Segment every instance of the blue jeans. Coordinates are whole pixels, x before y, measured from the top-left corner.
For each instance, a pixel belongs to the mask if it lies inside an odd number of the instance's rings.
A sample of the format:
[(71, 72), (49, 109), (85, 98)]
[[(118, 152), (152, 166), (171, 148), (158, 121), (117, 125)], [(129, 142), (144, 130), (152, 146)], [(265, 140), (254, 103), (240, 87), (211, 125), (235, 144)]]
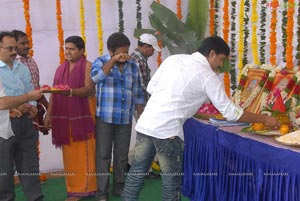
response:
[(138, 200), (139, 193), (142, 187), (143, 181), (147, 173), (155, 155), (157, 153), (158, 158), (160, 165), (162, 173), (161, 172), (162, 182), (162, 193), (164, 201), (170, 200), (171, 201), (180, 200), (181, 196), (182, 163), (183, 149), (184, 145), (183, 141), (178, 137), (171, 138), (165, 139), (160, 139), (145, 135), (141, 133), (137, 133), (137, 137), (134, 156), (131, 166), (126, 179), (124, 190), (122, 197), (124, 201), (134, 201)]

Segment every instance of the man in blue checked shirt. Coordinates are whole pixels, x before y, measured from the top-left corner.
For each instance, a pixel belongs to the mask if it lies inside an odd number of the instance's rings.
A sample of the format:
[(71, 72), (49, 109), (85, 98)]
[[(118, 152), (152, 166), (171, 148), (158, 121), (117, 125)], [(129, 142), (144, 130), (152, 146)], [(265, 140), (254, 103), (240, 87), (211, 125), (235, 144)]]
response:
[(109, 55), (104, 55), (96, 59), (92, 65), (91, 77), (96, 84), (96, 96), (97, 100), (96, 117), (96, 160), (97, 182), (97, 200), (108, 200), (109, 188), (109, 170), (111, 162), (111, 157), (112, 147), (114, 148), (113, 157), (113, 194), (119, 196), (122, 194), (125, 181), (125, 176), (128, 160), (128, 154), (130, 142), (133, 114), (136, 109), (139, 115), (143, 110), (144, 98), (141, 85), (141, 79), (139, 74), (138, 67), (134, 61), (130, 60), (129, 51), (130, 42), (126, 35), (122, 33), (114, 33), (108, 38), (107, 47), (109, 51)]

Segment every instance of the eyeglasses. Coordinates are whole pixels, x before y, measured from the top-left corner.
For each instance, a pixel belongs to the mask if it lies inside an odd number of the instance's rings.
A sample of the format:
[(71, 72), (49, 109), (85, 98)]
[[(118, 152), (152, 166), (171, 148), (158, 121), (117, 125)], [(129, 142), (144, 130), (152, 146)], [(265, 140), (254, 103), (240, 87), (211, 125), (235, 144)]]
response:
[(13, 47), (14, 46), (10, 46), (6, 47), (0, 47), (4, 49), (5, 49), (10, 52), (15, 51), (17, 50), (17, 46)]

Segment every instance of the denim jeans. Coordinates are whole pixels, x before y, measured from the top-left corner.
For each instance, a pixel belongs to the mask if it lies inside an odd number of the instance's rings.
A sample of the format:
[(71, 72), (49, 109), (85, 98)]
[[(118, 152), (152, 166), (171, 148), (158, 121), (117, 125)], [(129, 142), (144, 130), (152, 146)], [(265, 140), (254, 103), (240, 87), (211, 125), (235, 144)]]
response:
[(131, 166), (126, 179), (124, 190), (122, 197), (124, 201), (134, 201), (138, 200), (139, 193), (142, 187), (143, 181), (146, 175), (156, 153), (159, 161), (162, 173), (161, 172), (162, 182), (162, 193), (164, 201), (171, 201), (180, 200), (181, 196), (181, 188), (182, 166), (183, 147), (184, 145), (183, 141), (178, 137), (171, 138), (165, 139), (160, 139), (145, 135), (141, 133), (137, 133), (137, 137), (134, 156)]

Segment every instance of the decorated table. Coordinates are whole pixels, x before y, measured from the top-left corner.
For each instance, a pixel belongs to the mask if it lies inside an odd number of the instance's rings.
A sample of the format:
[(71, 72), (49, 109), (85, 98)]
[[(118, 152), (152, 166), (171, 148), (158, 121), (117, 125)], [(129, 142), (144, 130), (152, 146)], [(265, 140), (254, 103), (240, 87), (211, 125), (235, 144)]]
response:
[(300, 147), (287, 146), (279, 143), (272, 137), (263, 136), (251, 133), (247, 133), (241, 132), (242, 126), (228, 127), (218, 127), (211, 125), (206, 121), (192, 118), (187, 121), (184, 126), (185, 140), (184, 160), (183, 195), (193, 200), (202, 201), (284, 201), (293, 201), (300, 200)]

